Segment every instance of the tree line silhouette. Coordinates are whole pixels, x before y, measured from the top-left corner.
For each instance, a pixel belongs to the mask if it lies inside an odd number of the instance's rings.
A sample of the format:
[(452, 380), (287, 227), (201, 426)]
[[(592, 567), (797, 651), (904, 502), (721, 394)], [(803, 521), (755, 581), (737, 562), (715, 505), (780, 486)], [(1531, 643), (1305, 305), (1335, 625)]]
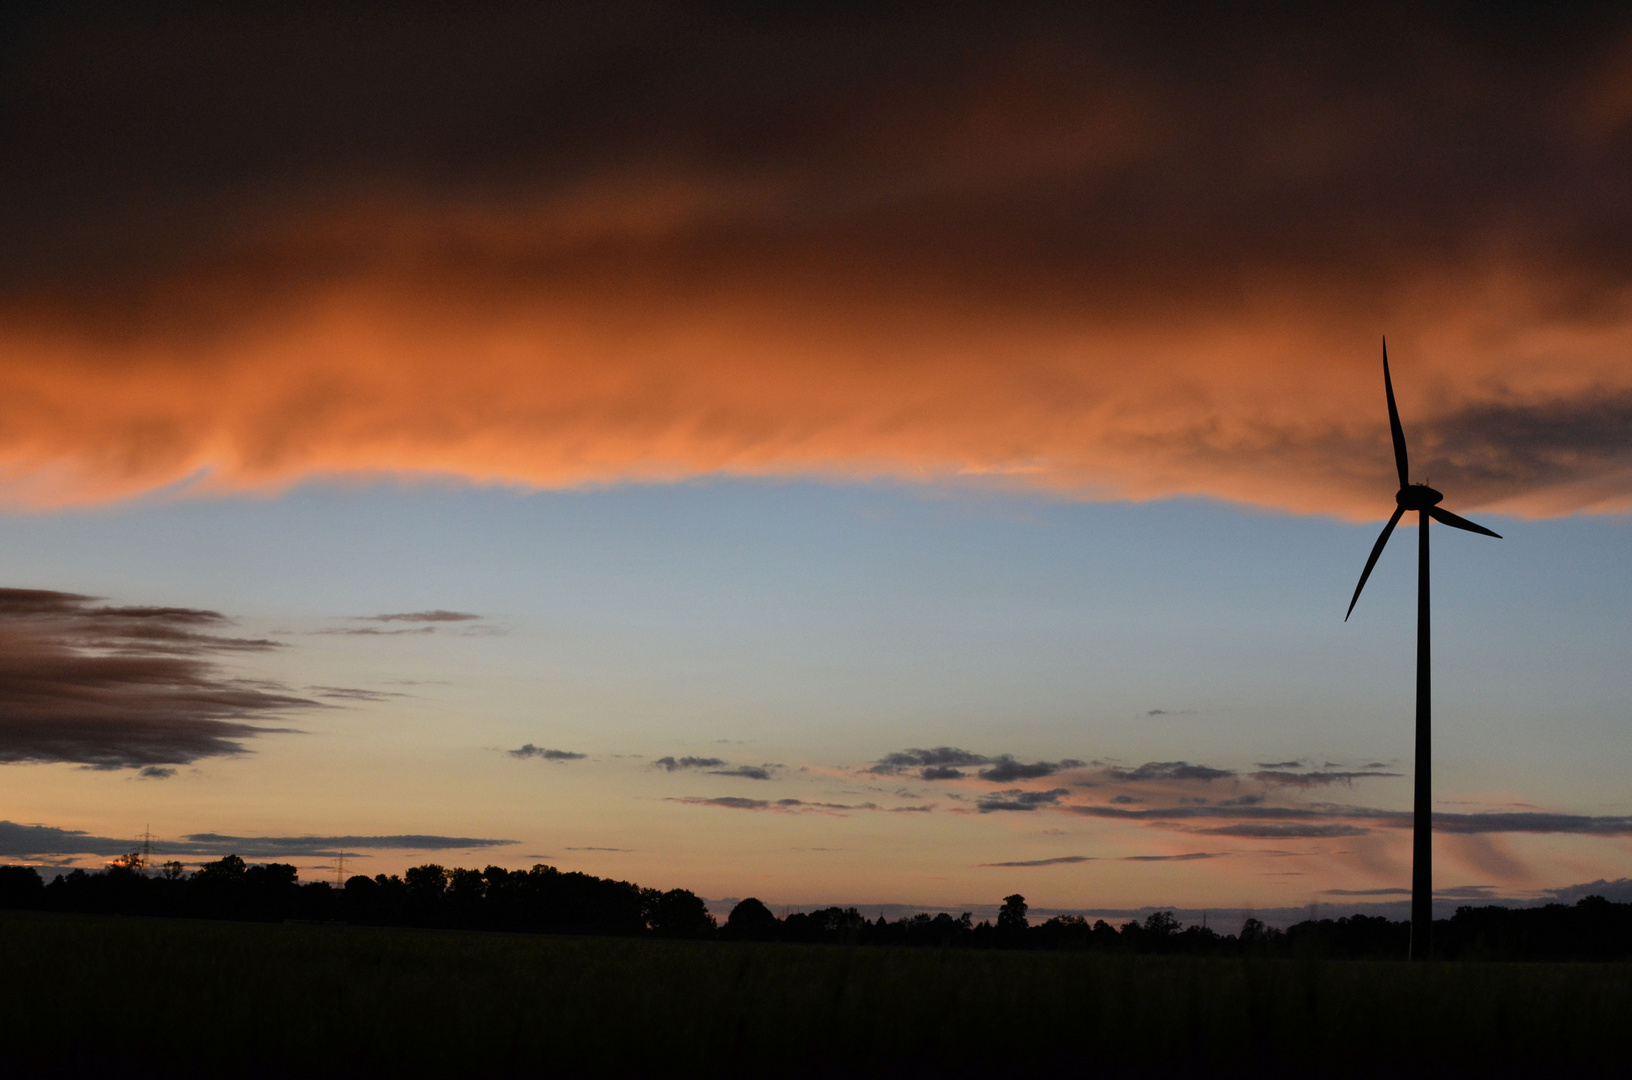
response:
[[(1206, 926), (1183, 926), (1171, 911), (1116, 925), (1065, 914), (1033, 923), (1023, 895), (1007, 896), (994, 922), (974, 923), (969, 913), (869, 920), (854, 907), (791, 913), (781, 919), (755, 897), (737, 903), (723, 926), (717, 925), (703, 900), (686, 889), (659, 890), (540, 864), (525, 872), (492, 866), (479, 870), (424, 864), (399, 875), (353, 876), (340, 888), (321, 881), (302, 884), (291, 863), (250, 864), (233, 854), (189, 872), (177, 861), (150, 869), (130, 855), (97, 872), (76, 869), (46, 884), (33, 866), (0, 865), (0, 907), (58, 912), (716, 940), (871, 946), (1071, 950), (1103, 953), (1380, 959), (1405, 957), (1410, 939), (1410, 923), (1363, 915), (1300, 922), (1283, 931), (1249, 917), (1237, 934), (1222, 934)], [(1435, 954), (1446, 959), (1533, 960), (1632, 960), (1632, 907), (1592, 895), (1575, 903), (1525, 908), (1465, 906), (1435, 925)]]

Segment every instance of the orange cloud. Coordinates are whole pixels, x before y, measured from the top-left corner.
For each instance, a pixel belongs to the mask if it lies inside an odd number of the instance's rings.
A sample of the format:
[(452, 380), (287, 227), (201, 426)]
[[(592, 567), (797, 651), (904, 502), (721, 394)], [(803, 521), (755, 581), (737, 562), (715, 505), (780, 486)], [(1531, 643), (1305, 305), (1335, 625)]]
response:
[[(142, 128), (172, 150), (119, 155), (106, 132), (36, 85), (62, 122), (34, 144), (37, 170), (13, 185), (33, 238), (0, 253), (0, 498), (17, 507), (112, 500), (174, 484), (197, 492), (268, 489), (332, 475), (434, 475), (545, 488), (711, 476), (806, 476), (995, 484), (1082, 498), (1216, 497), (1281, 509), (1374, 518), (1389, 509), (1392, 479), (1380, 383), (1380, 335), (1388, 333), (1414, 463), (1461, 508), (1540, 514), (1632, 509), (1632, 268), (1617, 238), (1632, 214), (1623, 179), (1629, 128), (1622, 33), (1582, 34), (1513, 90), (1512, 49), (1449, 25), (1417, 38), (1424, 55), (1387, 54), (1388, 81), (1361, 74), (1362, 26), (1349, 46), (1307, 41), (1310, 58), (1282, 49), (1295, 29), (1231, 50), (1182, 40), (1165, 53), (1133, 26), (953, 27), (975, 53), (911, 49), (924, 27), (885, 25), (877, 58), (846, 28), (774, 28), (752, 48), (733, 34), (703, 35), (713, 52), (695, 57), (567, 36), (579, 67), (509, 103), (487, 71), (412, 40), (364, 93), (340, 41), (305, 76), (330, 93), (291, 99), (276, 125), (264, 119), (281, 77), (253, 86), (175, 53), (162, 88), (140, 65), (112, 63), (104, 94), (168, 101), (183, 117)], [(272, 46), (238, 26), (205, 22), (188, 31), (253, 59)], [(483, 39), (500, 71), (531, 70), (537, 40), (503, 51), (496, 29)], [(46, 42), (12, 94), (50, 59), (71, 73), (84, 49)], [(76, 148), (124, 180), (99, 186), (68, 167)], [(411, 101), (419, 124), (386, 139)], [(165, 30), (130, 31), (162, 54)], [(609, 81), (632, 62), (653, 80)], [(255, 120), (269, 150), (232, 124)], [(447, 114), (425, 111), (426, 78)], [(743, 64), (736, 84), (707, 65)], [(437, 139), (465, 146), (450, 165)]]

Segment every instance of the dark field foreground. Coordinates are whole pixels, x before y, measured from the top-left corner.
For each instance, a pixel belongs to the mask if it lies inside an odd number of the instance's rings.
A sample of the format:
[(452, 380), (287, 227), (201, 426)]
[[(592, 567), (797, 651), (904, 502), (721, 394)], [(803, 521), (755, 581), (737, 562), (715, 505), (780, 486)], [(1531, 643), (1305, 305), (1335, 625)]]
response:
[(1490, 964), (1312, 961), (709, 943), (136, 919), (0, 912), (0, 1034), (13, 1075), (284, 1075), (592, 1075), (891, 1076), (1016, 1075), (1051, 1066), (1064, 1075), (1504, 1076), (1574, 1069), (1576, 1075), (1622, 1075), (1632, 1049), (1632, 966), (1621, 964)]

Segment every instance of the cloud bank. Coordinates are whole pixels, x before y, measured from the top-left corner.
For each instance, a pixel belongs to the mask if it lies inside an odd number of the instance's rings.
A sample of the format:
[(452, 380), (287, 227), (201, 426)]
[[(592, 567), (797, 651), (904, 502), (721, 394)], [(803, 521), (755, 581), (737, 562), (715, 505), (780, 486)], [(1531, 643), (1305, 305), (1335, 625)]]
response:
[(606, 5), (593, 9), (446, 6), (414, 17), (231, 6), (165, 15), (124, 5), (56, 10), (13, 26), (0, 109), (0, 433), (0, 498), (22, 506), (96, 502), (180, 483), (201, 491), (274, 488), (315, 476), (433, 474), (540, 488), (711, 475), (873, 477), (1022, 486), (1084, 499), (1199, 495), (1362, 518), (1385, 514), (1393, 484), (1378, 374), (1380, 334), (1389, 332), (1413, 459), (1466, 508), (1545, 514), (1632, 507), (1632, 23), (1616, 6), (1493, 15), (1386, 5), (1252, 16), (1185, 6), (795, 11), (729, 21), (709, 7)]
[[(360, 850), (461, 850), (505, 846), (515, 842), (510, 840), (413, 834), (366, 836), (298, 836), (294, 837), (234, 836), (211, 833), (189, 834), (178, 841), (154, 840), (151, 847), (156, 856), (223, 856), (231, 853), (250, 858), (351, 855)], [(141, 840), (95, 836), (82, 831), (43, 825), (0, 821), (0, 856), (24, 858), (34, 856), (77, 855), (116, 856), (140, 848)]]
[(268, 725), (273, 718), (321, 705), (274, 684), (235, 677), (223, 671), (214, 658), (226, 654), (263, 652), (280, 647), (273, 641), (228, 636), (231, 621), (215, 611), (170, 607), (120, 607), (99, 605), (90, 597), (55, 591), (0, 588), (0, 762), (68, 762), (100, 769), (138, 768), (150, 779), (172, 774), (167, 767), (245, 751), (244, 740), (288, 728)]

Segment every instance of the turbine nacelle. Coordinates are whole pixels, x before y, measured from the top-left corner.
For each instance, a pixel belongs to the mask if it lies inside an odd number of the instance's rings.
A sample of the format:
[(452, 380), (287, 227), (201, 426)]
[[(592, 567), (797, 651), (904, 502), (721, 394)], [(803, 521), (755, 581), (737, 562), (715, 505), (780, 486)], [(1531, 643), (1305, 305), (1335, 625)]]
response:
[(1419, 511), (1426, 510), (1440, 503), (1444, 497), (1442, 493), (1424, 484), (1411, 484), (1403, 487), (1396, 493), (1396, 502), (1403, 509), (1409, 511)]
[(1426, 484), (1414, 484), (1409, 481), (1409, 459), (1406, 443), (1393, 392), (1385, 341), (1383, 361), (1385, 390), (1395, 461), (1400, 484), (1396, 497), (1397, 507), (1379, 535), (1367, 561), (1351, 600), (1345, 620), (1351, 615), (1365, 584), (1389, 538), (1406, 512), (1415, 511), (1424, 515), (1421, 525), (1426, 530), (1429, 518), (1455, 528), (1500, 539), (1498, 534), (1439, 506), (1444, 497), (1442, 493)]

